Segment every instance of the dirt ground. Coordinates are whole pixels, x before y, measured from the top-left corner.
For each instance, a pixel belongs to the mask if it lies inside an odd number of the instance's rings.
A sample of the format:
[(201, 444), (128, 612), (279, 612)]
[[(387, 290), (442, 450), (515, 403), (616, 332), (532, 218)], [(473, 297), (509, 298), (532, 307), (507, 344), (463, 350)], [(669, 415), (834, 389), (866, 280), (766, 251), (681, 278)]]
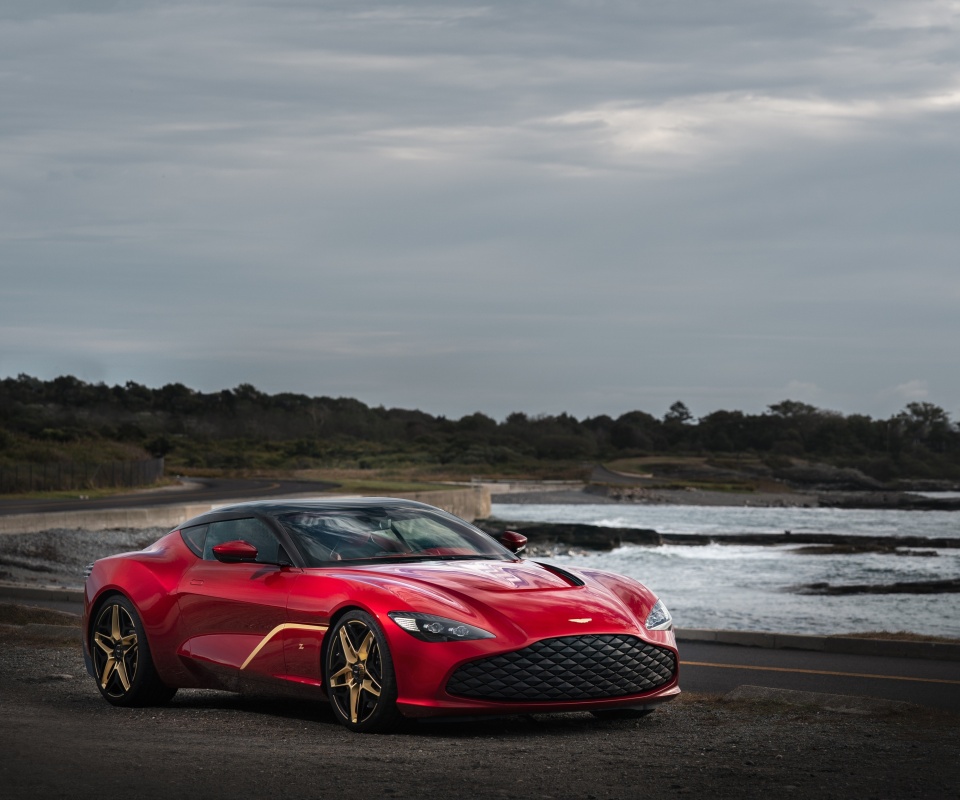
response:
[(117, 709), (104, 702), (84, 670), (74, 628), (29, 624), (29, 618), (9, 615), (0, 627), (0, 792), (4, 798), (170, 797), (211, 799), (252, 797), (317, 798), (618, 798), (687, 795), (709, 798), (811, 797), (824, 798), (960, 798), (960, 718), (908, 707), (840, 714), (816, 706), (686, 695), (641, 720), (600, 721), (588, 714), (545, 715), (474, 722), (415, 724), (393, 735), (355, 735), (337, 725), (326, 704), (200, 691), (181, 691), (169, 706), (157, 709)]

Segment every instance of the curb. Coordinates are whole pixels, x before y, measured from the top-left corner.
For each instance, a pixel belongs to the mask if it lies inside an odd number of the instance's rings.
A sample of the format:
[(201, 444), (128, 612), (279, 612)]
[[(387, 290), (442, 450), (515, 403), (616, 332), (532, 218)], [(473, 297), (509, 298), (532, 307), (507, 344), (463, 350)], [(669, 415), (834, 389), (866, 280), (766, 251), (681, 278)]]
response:
[(700, 629), (676, 629), (676, 639), (681, 642), (705, 642), (771, 649), (790, 649), (842, 654), (911, 658), (960, 662), (960, 643), (909, 641), (882, 639), (866, 639), (838, 636), (821, 636)]

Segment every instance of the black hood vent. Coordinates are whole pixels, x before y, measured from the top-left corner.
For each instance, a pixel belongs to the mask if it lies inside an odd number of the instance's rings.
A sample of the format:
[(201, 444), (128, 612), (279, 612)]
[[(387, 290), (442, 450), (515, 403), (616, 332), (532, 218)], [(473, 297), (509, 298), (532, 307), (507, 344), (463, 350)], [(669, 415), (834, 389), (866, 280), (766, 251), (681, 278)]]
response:
[(586, 584), (583, 580), (572, 573), (557, 566), (542, 562), (533, 562), (562, 578), (566, 580), (573, 586), (582, 586)]

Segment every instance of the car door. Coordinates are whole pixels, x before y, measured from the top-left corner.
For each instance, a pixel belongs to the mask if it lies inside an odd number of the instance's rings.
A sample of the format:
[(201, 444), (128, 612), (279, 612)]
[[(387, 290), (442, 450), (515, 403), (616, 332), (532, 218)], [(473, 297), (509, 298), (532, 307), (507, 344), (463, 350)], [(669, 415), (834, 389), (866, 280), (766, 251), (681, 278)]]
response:
[[(202, 557), (185, 572), (179, 587), (180, 626), (182, 641), (178, 652), (194, 672), (206, 676), (205, 684), (228, 689), (238, 689), (241, 678), (269, 680), (284, 674), (283, 640), (277, 635), (284, 629), (288, 594), (300, 570), (290, 566), (283, 547), (272, 530), (260, 519), (247, 517), (208, 523), (205, 533), (195, 536), (195, 545), (199, 551), (202, 538)], [(248, 542), (258, 548), (255, 562), (223, 563), (215, 557), (213, 549), (216, 545), (238, 540)]]

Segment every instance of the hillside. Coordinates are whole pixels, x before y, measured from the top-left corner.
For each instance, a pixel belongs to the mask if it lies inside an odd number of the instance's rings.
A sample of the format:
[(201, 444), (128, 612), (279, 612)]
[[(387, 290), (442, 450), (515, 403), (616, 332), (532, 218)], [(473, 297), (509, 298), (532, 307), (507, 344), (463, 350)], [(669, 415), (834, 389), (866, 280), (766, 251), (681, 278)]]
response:
[(569, 414), (532, 416), (518, 411), (499, 422), (479, 412), (454, 420), (416, 410), (373, 407), (351, 398), (312, 397), (296, 393), (265, 394), (249, 384), (207, 394), (176, 383), (154, 389), (131, 382), (121, 385), (90, 384), (68, 375), (47, 381), (24, 375), (0, 381), (0, 465), (164, 457), (169, 471), (278, 470), (385, 471), (416, 480), (479, 475), (578, 479), (588, 474), (583, 465), (601, 462), (629, 472), (654, 474), (658, 482), (719, 484), (735, 491), (761, 487), (766, 482), (879, 490), (904, 480), (929, 482), (931, 487), (960, 480), (960, 430), (943, 409), (928, 403), (913, 403), (889, 419), (840, 414), (786, 399), (758, 415), (720, 409), (696, 420), (680, 400), (660, 419), (638, 409), (613, 418), (604, 414), (579, 420)]

